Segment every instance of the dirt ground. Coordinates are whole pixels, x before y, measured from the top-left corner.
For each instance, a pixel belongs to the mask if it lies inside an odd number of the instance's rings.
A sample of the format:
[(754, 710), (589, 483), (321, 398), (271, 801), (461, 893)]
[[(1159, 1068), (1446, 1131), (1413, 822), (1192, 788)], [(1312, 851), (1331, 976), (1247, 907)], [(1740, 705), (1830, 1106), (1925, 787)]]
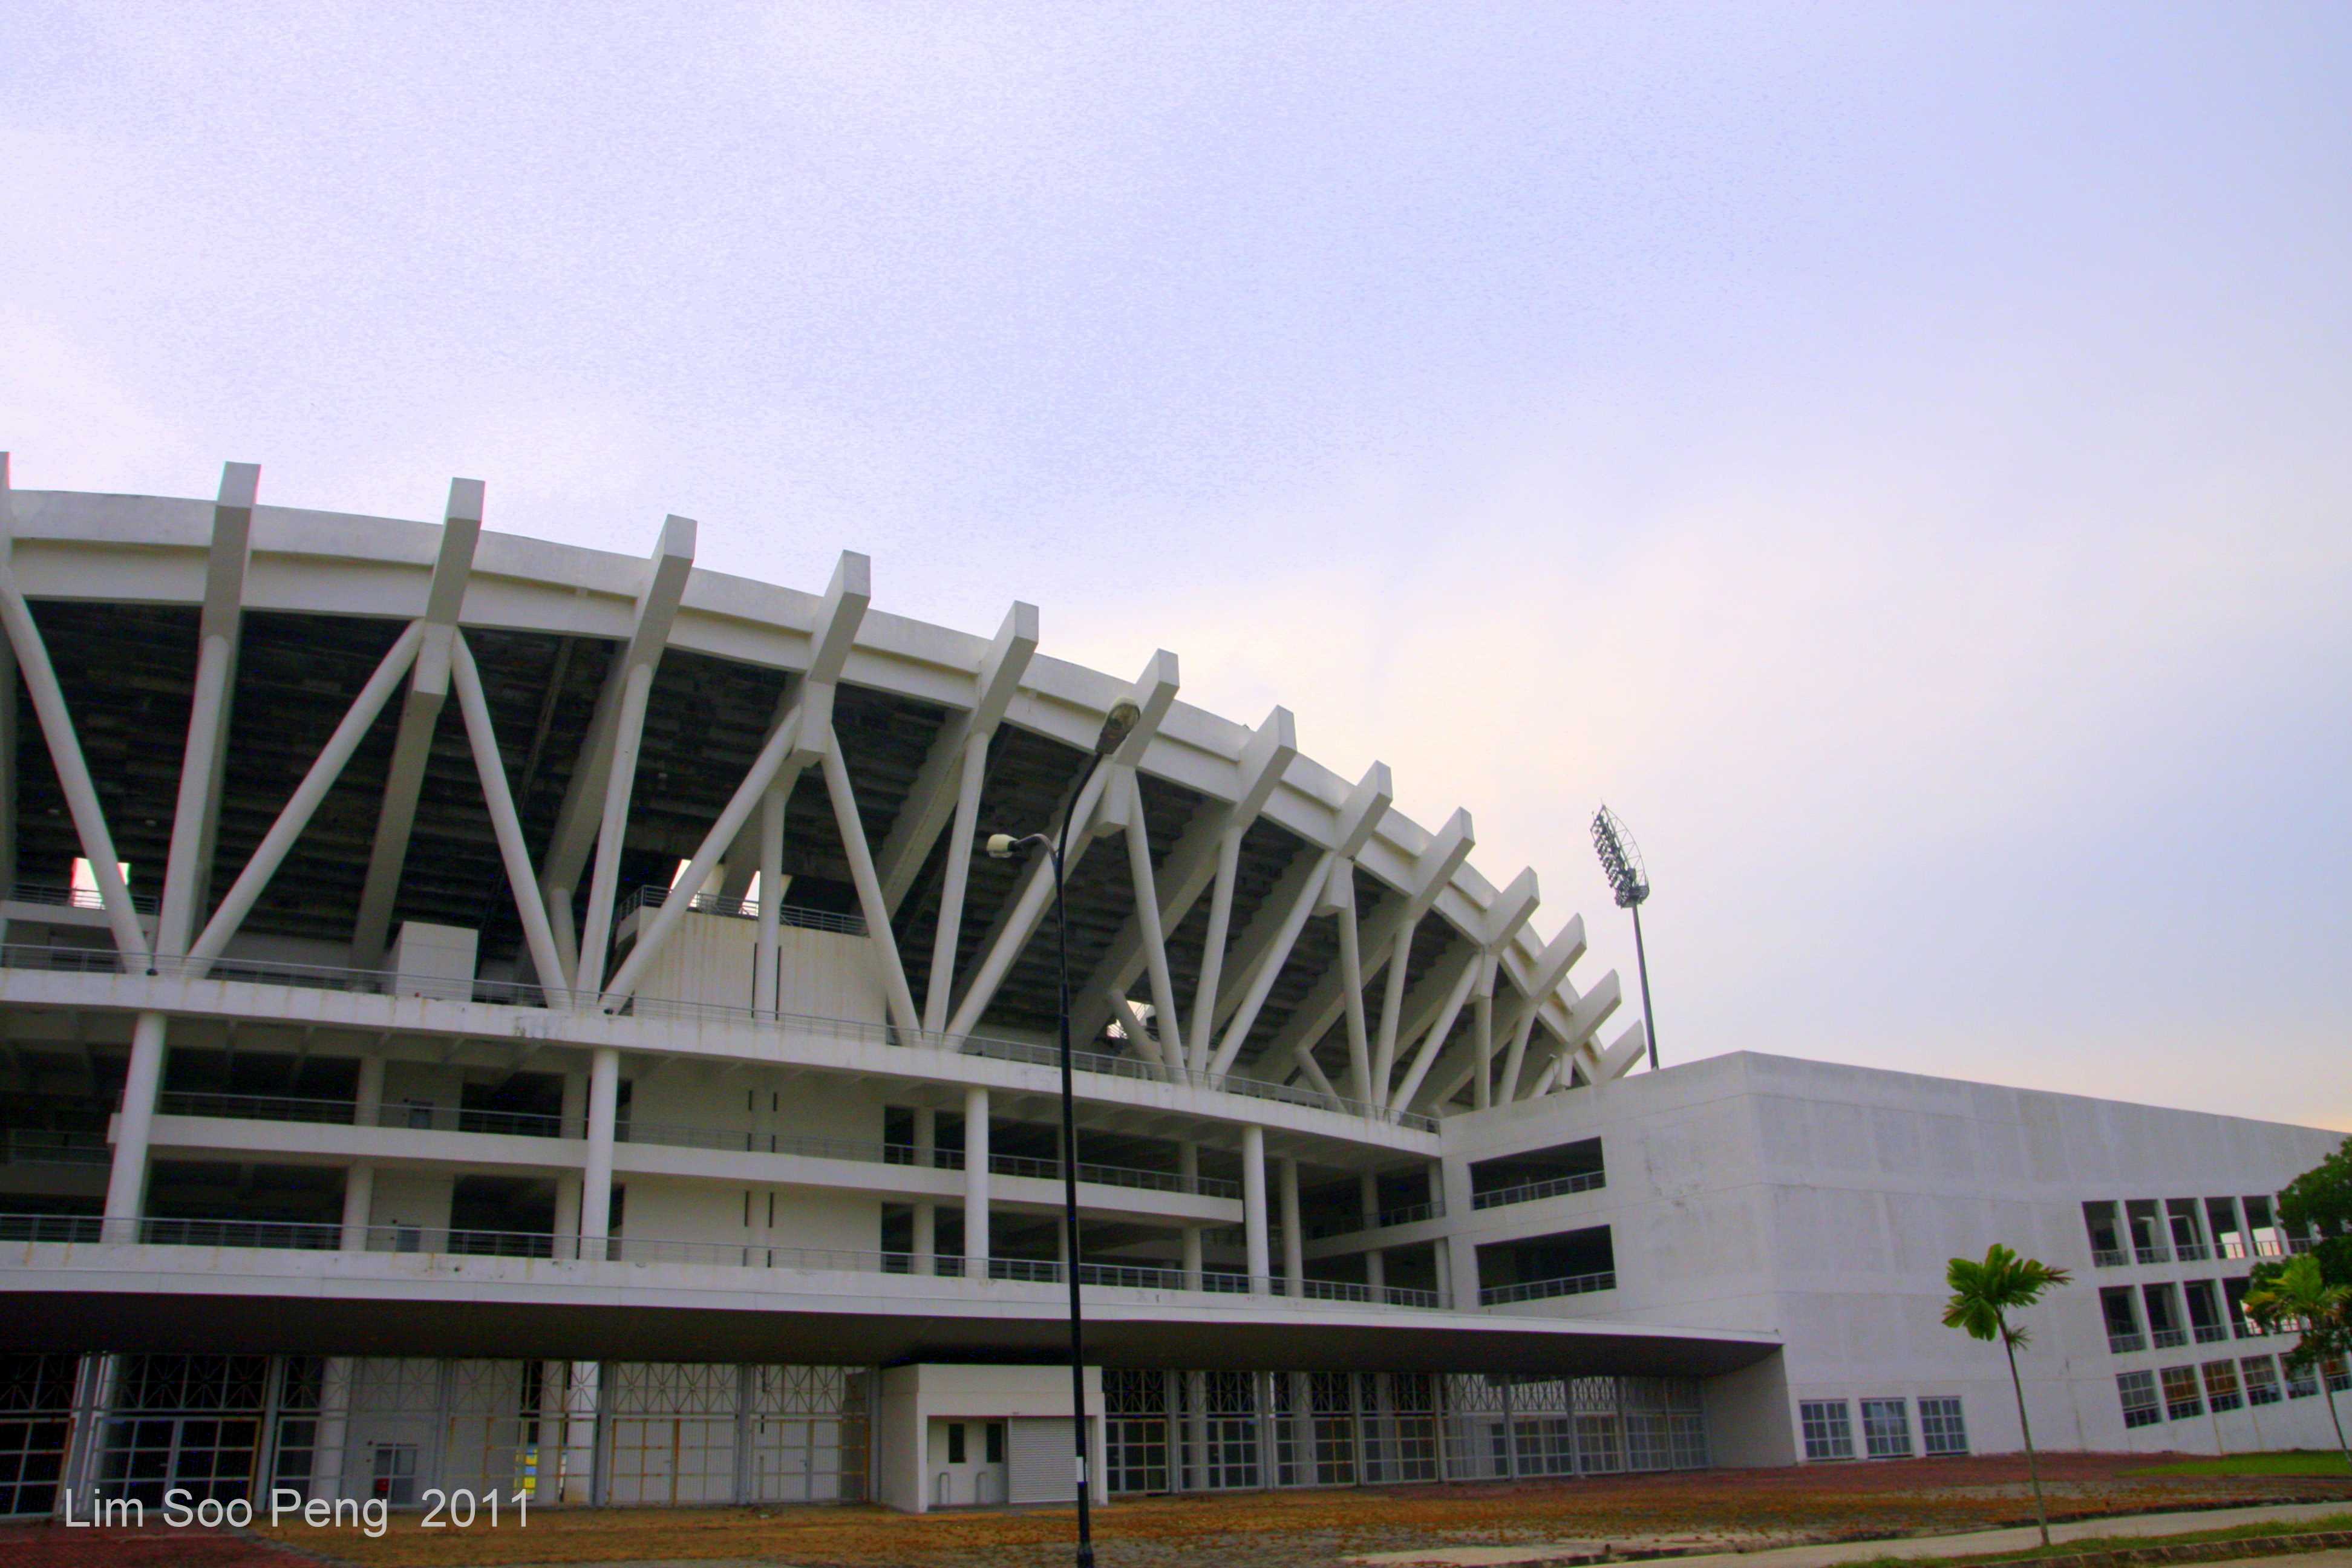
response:
[[(1993, 1458), (1658, 1475), (1612, 1479), (1283, 1492), (1120, 1501), (1095, 1516), (1101, 1568), (1327, 1568), (1355, 1554), (1459, 1544), (1570, 1541), (1611, 1543), (1615, 1549), (1737, 1548), (1893, 1534), (1936, 1533), (2029, 1521), (2032, 1513), (2021, 1458)], [(256, 1531), (301, 1553), (256, 1552), (287, 1568), (322, 1557), (379, 1568), (541, 1563), (762, 1563), (802, 1568), (1046, 1568), (1067, 1563), (1074, 1521), (1068, 1508), (904, 1516), (877, 1508), (534, 1510), (527, 1527), (423, 1531), (414, 1515), (399, 1517), (383, 1539), (300, 1528)], [(2352, 1480), (2314, 1478), (2131, 1476), (2164, 1457), (2061, 1455), (2042, 1462), (2054, 1519), (2263, 1501), (2352, 1500)], [(0, 1531), (0, 1568), (56, 1568), (88, 1561), (89, 1531)], [(184, 1541), (184, 1557), (144, 1558), (120, 1542), (111, 1561), (196, 1562), (203, 1548)]]

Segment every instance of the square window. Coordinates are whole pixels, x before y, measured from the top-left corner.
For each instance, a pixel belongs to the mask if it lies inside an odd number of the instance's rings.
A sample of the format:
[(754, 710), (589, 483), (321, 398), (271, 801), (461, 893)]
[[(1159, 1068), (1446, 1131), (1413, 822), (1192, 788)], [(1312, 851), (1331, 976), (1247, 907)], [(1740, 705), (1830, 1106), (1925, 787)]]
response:
[(1800, 1412), (1806, 1459), (1811, 1460), (1849, 1459), (1854, 1457), (1849, 1405), (1844, 1401), (1801, 1402)]
[(1969, 1451), (1961, 1403), (1958, 1396), (1924, 1397), (1920, 1401), (1920, 1417), (1925, 1454), (1931, 1456), (1965, 1455)]
[(2242, 1358), (2240, 1370), (2248, 1404), (2257, 1405), (2280, 1403), (2283, 1396), (2275, 1363), (2272, 1356)]
[(2199, 1387), (2197, 1370), (2194, 1366), (2184, 1365), (2162, 1369), (2160, 1376), (2168, 1419), (2178, 1420), (2204, 1415), (2204, 1403)]
[(1904, 1398), (1865, 1399), (1860, 1403), (1866, 1456), (1876, 1458), (1910, 1457), (1912, 1452), (1907, 1405)]
[(2317, 1373), (2314, 1365), (2308, 1363), (2299, 1364), (2289, 1363), (2286, 1376), (2288, 1397), (2294, 1399), (2316, 1396), (2319, 1391)]
[(2140, 1371), (2118, 1374), (2117, 1384), (2125, 1426), (2128, 1429), (2158, 1423), (2162, 1418), (2154, 1373)]
[(2227, 1359), (2203, 1363), (2205, 1390), (2210, 1406), (2216, 1413), (2240, 1408), (2243, 1403), (2235, 1363)]

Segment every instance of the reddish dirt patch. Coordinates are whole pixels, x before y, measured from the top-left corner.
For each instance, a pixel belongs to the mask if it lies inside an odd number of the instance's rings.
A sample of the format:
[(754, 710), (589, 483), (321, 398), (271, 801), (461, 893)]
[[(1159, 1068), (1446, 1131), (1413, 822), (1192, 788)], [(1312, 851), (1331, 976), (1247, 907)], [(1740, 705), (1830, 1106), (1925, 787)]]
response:
[(295, 1568), (306, 1559), (274, 1546), (226, 1533), (191, 1530), (69, 1528), (53, 1525), (0, 1527), (0, 1568)]

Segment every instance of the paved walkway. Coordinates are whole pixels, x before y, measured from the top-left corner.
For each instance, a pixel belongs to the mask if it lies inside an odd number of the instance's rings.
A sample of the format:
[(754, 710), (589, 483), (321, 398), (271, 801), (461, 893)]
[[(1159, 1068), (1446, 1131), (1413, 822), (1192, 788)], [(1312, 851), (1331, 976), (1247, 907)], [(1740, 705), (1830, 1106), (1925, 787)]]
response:
[[(2030, 1549), (2039, 1544), (2039, 1531), (2030, 1526), (1927, 1537), (1906, 1537), (1685, 1556), (1664, 1560), (1659, 1568), (1825, 1568), (1886, 1556), (1944, 1558)], [(2052, 1525), (2053, 1542), (2125, 1536), (2149, 1536), (2197, 1532), (2259, 1523), (2307, 1521), (2346, 1514), (2352, 1507), (2340, 1501), (2146, 1514), (2069, 1521)], [(1499, 1568), (1591, 1558), (1607, 1544), (1594, 1540), (1549, 1543), (1420, 1549), (1352, 1558), (1348, 1561), (1385, 1568), (1426, 1564), (1457, 1568)], [(2352, 1552), (2332, 1552), (2309, 1554), (2298, 1563), (2320, 1568), (2352, 1568)]]

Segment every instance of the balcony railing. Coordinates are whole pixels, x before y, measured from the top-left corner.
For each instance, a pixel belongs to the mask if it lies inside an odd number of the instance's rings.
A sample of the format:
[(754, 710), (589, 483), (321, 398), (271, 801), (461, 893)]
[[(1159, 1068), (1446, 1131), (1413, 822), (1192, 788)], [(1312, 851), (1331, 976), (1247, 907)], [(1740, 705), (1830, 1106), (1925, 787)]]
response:
[(1613, 1270), (1542, 1280), (1524, 1282), (1482, 1289), (1479, 1293), (1480, 1305), (1493, 1305), (1610, 1290), (1616, 1288), (1617, 1279)]
[(2137, 1261), (2141, 1265), (2162, 1264), (2170, 1260), (2169, 1249), (2161, 1246), (2139, 1246), (2135, 1248)]
[(2194, 1340), (2200, 1343), (2216, 1342), (2227, 1340), (2231, 1336), (2227, 1326), (2218, 1323), (2203, 1323), (2193, 1326)]
[(1574, 1174), (1479, 1194), (1474, 1196), (1474, 1209), (1480, 1210), (1570, 1194), (1598, 1190), (1605, 1187), (1605, 1173), (1597, 1171)]
[(2108, 1338), (2111, 1353), (2126, 1353), (2138, 1352), (2147, 1348), (2144, 1336), (2137, 1331), (2124, 1332), (2109, 1331)]
[(99, 1132), (37, 1129), (0, 1129), (0, 1163), (14, 1165), (37, 1165), (102, 1166), (111, 1163), (111, 1152), (104, 1134)]
[[(617, 1142), (761, 1153), (782, 1153), (899, 1165), (919, 1164), (913, 1147), (870, 1140), (734, 1130), (700, 1124), (653, 1122), (630, 1119), (615, 1123)], [(394, 1129), (577, 1139), (585, 1137), (582, 1119), (398, 1100), (383, 1103), (373, 1124)], [(358, 1107), (352, 1100), (168, 1090), (158, 1098), (163, 1114), (334, 1125), (354, 1125)], [(1219, 1177), (1185, 1178), (1178, 1173), (1079, 1162), (1078, 1180), (1086, 1184), (1239, 1199), (1241, 1184)], [(993, 1174), (1060, 1179), (1060, 1161), (992, 1152), (989, 1166)], [(929, 1159), (933, 1169), (962, 1170), (964, 1162), (961, 1150), (935, 1150)], [(99, 1140), (100, 1163), (108, 1158), (103, 1139)]]
[(2189, 1339), (2186, 1331), (2177, 1328), (2153, 1330), (2150, 1337), (2152, 1347), (2156, 1349), (2176, 1348), (2186, 1343)]
[(1445, 1210), (1442, 1201), (1432, 1201), (1381, 1210), (1368, 1224), (1359, 1215), (1319, 1221), (1307, 1226), (1304, 1234), (1310, 1239), (1325, 1239), (1335, 1237), (1360, 1234), (1371, 1230), (1393, 1227), (1444, 1217)]
[(2094, 1266), (2097, 1268), (2121, 1267), (2130, 1262), (2129, 1254), (2118, 1249), (2094, 1249), (2092, 1256)]
[[(867, 933), (862, 916), (784, 904), (776, 908), (778, 924), (788, 927), (828, 931), (861, 937)], [(760, 919), (760, 900), (727, 898), (708, 889), (688, 900), (690, 911), (749, 920)], [(625, 898), (614, 913), (614, 924), (642, 908), (658, 908), (676, 898), (675, 889), (657, 884), (642, 887)]]
[(2176, 1260), (2182, 1262), (2205, 1261), (2210, 1257), (2210, 1249), (2202, 1242), (2176, 1242), (2173, 1248)]
[[(404, 976), (396, 973), (234, 958), (198, 960), (163, 953), (146, 961), (145, 972), (158, 975), (551, 1010), (597, 1015), (601, 995), (505, 981)], [(906, 1029), (884, 1023), (829, 1018), (709, 1003), (685, 1002), (637, 995), (620, 1005), (619, 1014), (640, 1018), (697, 1019), (1054, 1068), (1061, 1062), (1058, 1047), (1037, 1042)], [(1154, 1083), (1176, 1082), (1198, 1089), (1350, 1115), (1420, 1131), (1436, 1131), (1438, 1118), (1235, 1073), (1211, 1075), (1179, 1068), (1172, 1074), (1139, 1057), (1080, 1050), (1070, 1053), (1076, 1071)], [(126, 972), (119, 954), (110, 950), (8, 944), (0, 947), (0, 968), (113, 974)]]
[[(17, 902), (98, 910), (104, 909), (102, 897), (97, 889), (57, 884), (18, 883), (8, 892), (7, 898)], [(152, 915), (160, 909), (156, 895), (132, 892), (130, 899), (135, 912)]]
[[(598, 1240), (534, 1232), (511, 1232), (423, 1226), (346, 1227), (337, 1224), (224, 1218), (102, 1218), (94, 1215), (0, 1215), (0, 1243), (72, 1246), (124, 1245), (223, 1249), (536, 1258), (564, 1266), (680, 1264), (723, 1268), (962, 1277), (966, 1260), (945, 1255), (924, 1258), (907, 1252), (688, 1241), (625, 1235)], [(1081, 1266), (1080, 1282), (1100, 1288), (1238, 1295), (1285, 1305), (1326, 1302), (1429, 1310), (1444, 1306), (1437, 1291), (1309, 1279), (1294, 1295), (1286, 1279), (1210, 1272), (1190, 1278), (1183, 1269), (1150, 1266), (1087, 1263)], [(988, 1260), (989, 1279), (1022, 1283), (1060, 1283), (1062, 1266), (1051, 1260), (1001, 1258)]]

